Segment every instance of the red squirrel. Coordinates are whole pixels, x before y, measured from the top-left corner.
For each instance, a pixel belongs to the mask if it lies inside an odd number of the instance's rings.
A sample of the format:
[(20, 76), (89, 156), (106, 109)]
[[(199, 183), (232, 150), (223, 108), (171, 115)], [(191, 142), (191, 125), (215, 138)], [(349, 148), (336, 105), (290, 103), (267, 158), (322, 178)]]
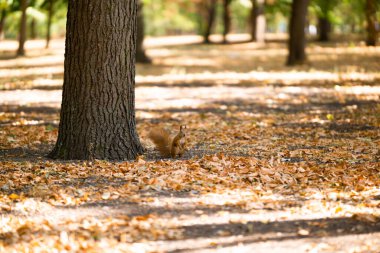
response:
[(149, 132), (148, 136), (152, 141), (155, 145), (156, 148), (160, 153), (163, 157), (169, 157), (173, 158), (180, 157), (184, 154), (186, 147), (186, 135), (185, 131), (186, 127), (181, 125), (178, 134), (172, 138), (168, 131), (162, 128), (155, 128)]

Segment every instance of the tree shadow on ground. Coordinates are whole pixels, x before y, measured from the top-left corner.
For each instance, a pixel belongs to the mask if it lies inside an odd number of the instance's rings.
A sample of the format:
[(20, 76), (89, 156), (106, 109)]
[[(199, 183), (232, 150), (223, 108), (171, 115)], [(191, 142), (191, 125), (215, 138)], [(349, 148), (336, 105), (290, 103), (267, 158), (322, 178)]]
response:
[[(242, 243), (247, 244), (252, 244), (262, 242), (274, 241), (278, 242), (287, 240), (294, 241), (307, 238), (308, 239), (324, 238), (351, 235), (369, 234), (380, 232), (380, 222), (367, 222), (352, 218), (345, 217), (323, 218), (312, 219), (308, 218), (302, 219), (265, 221), (261, 220), (254, 214), (250, 214), (248, 210), (244, 210), (237, 206), (211, 206), (195, 204), (174, 204), (169, 207), (140, 204), (126, 200), (120, 199), (116, 200), (101, 201), (77, 206), (60, 206), (53, 207), (48, 218), (53, 219), (65, 213), (72, 215), (78, 214), (75, 219), (79, 220), (84, 219), (89, 216), (101, 220), (122, 216), (134, 217), (151, 215), (164, 217), (168, 219), (174, 218), (187, 217), (186, 219), (196, 219), (199, 214), (214, 216), (218, 211), (235, 215), (242, 215), (246, 218), (250, 216), (254, 219), (256, 217), (259, 219), (245, 222), (236, 221), (234, 222), (218, 222), (214, 219), (200, 222), (198, 221), (191, 225), (181, 225), (181, 220), (174, 228), (182, 230), (182, 237), (170, 240), (166, 239), (167, 243), (179, 243), (175, 248), (168, 252), (189, 252), (215, 248), (216, 245), (210, 245), (209, 243), (191, 244), (181, 243), (186, 240), (219, 240), (218, 247), (226, 247), (238, 245)], [(104, 235), (112, 235), (117, 241), (123, 230), (124, 224), (120, 225), (116, 224), (104, 231)], [(154, 196), (159, 199), (163, 197), (189, 198), (195, 196), (188, 193), (155, 193), (146, 196)], [(56, 235), (57, 231), (47, 231), (47, 235)], [(7, 234), (0, 234), (0, 239), (6, 238)], [(41, 216), (47, 216), (43, 213), (34, 215)], [(303, 205), (301, 201), (296, 205)], [(71, 233), (77, 232), (72, 229)], [(141, 240), (149, 240), (149, 238), (143, 239)], [(300, 233), (301, 230), (306, 232)]]
[[(233, 236), (244, 236), (241, 238), (237, 238), (230, 242), (218, 243), (219, 247), (235, 246), (242, 243), (249, 244), (261, 242), (274, 241), (295, 240), (307, 238), (313, 238), (332, 237), (348, 235), (353, 235), (374, 233), (380, 231), (380, 223), (372, 224), (367, 223), (348, 218), (329, 218), (325, 219), (313, 219), (303, 220), (264, 222), (253, 222), (233, 224), (203, 225), (198, 225), (190, 226), (185, 228), (185, 239), (200, 238), (213, 238), (218, 237), (218, 233), (222, 231)], [(194, 245), (188, 248), (184, 248), (171, 251), (172, 252), (189, 252), (215, 248), (215, 246), (204, 246), (198, 247)], [(308, 235), (302, 236), (298, 234), (301, 229), (308, 231)]]

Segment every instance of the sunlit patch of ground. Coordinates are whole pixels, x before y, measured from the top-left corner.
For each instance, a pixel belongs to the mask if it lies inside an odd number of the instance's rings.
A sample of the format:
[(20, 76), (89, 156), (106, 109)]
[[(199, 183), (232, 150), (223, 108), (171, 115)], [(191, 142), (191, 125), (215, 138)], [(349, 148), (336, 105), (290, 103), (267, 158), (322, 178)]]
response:
[[(377, 252), (380, 247), (380, 120), (379, 49), (362, 47), (359, 43), (313, 44), (308, 48), (310, 65), (292, 68), (284, 67), (286, 52), (285, 45), (273, 38), (266, 46), (251, 43), (224, 45), (196, 45), (200, 37), (187, 36), (147, 40), (148, 54), (154, 58), (154, 65), (138, 65), (136, 96), (138, 131), (147, 153), (135, 162), (77, 161), (66, 162), (49, 160), (45, 157), (57, 138), (63, 69), (63, 40), (54, 41), (52, 50), (42, 50), (43, 41), (28, 42), (27, 58), (10, 58), (17, 45), (13, 42), (0, 42), (0, 51), (4, 51), (4, 59), (0, 61), (0, 251), (20, 252), (44, 250), (98, 252), (113, 249), (120, 252), (273, 252)], [(189, 150), (181, 160), (161, 159), (146, 136), (149, 129), (159, 124), (176, 130), (181, 123), (189, 127)], [(230, 39), (243, 40), (240, 36)]]
[[(137, 85), (181, 85), (186, 84), (197, 85), (201, 84), (214, 85), (264, 85), (268, 84), (283, 85), (323, 85), (328, 84), (349, 85), (353, 82), (365, 82), (370, 85), (375, 84), (380, 78), (379, 70), (380, 66), (380, 48), (368, 48), (358, 42), (352, 41), (323, 44), (312, 43), (308, 46), (309, 64), (305, 66), (290, 68), (284, 66), (287, 52), (285, 43), (282, 37), (277, 38), (269, 34), (269, 42), (265, 45), (255, 43), (204, 45), (200, 44), (200, 36), (191, 36), (155, 38), (148, 38), (146, 42), (147, 54), (153, 58), (154, 65), (137, 65)], [(28, 89), (32, 88), (47, 89), (59, 89), (62, 85), (64, 40), (55, 40), (51, 49), (45, 50), (43, 41), (30, 41), (25, 45), (29, 49), (27, 57), (22, 58), (16, 58), (0, 61), (0, 89)], [(0, 41), (0, 48), (4, 53), (4, 58), (12, 54), (17, 47), (17, 43), (13, 41)], [(235, 38), (231, 35), (231, 40), (243, 41), (247, 39), (243, 34)]]

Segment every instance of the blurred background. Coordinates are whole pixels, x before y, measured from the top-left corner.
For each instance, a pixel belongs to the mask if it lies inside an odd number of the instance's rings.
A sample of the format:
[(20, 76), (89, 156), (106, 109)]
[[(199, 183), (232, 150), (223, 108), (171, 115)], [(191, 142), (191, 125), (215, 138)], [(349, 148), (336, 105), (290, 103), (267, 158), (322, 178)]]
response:
[[(262, 42), (267, 38), (273, 39), (280, 38), (284, 39), (288, 31), (291, 9), (291, 0), (156, 0), (140, 0), (142, 11), (144, 31), (145, 36), (149, 37), (183, 35), (200, 35), (204, 42), (209, 42), (210, 33), (222, 35), (211, 39), (212, 42), (225, 42), (237, 40), (252, 40)], [(307, 22), (305, 30), (310, 39), (322, 41), (327, 41), (342, 38), (348, 43), (353, 43), (357, 40), (367, 41), (368, 33), (372, 30), (367, 26), (372, 25), (376, 29), (371, 33), (378, 32), (379, 28), (380, 13), (378, 10), (379, 0), (311, 0), (308, 7)], [(4, 41), (11, 40), (20, 40), (21, 45), (24, 41), (45, 39), (47, 48), (51, 39), (64, 38), (66, 20), (67, 0), (0, 0), (0, 39)], [(0, 49), (2, 54), (8, 50), (3, 42)], [(227, 38), (227, 34), (237, 34), (245, 36)], [(370, 19), (375, 19), (373, 24), (369, 24)], [(21, 49), (18, 54), (23, 54)]]
[[(224, 91), (220, 86), (225, 86), (226, 92), (215, 96), (228, 98), (241, 97), (246, 91), (230, 88), (239, 86), (250, 87), (265, 86), (271, 91), (267, 94), (261, 93), (256, 95), (264, 99), (279, 94), (270, 88), (276, 86), (328, 87), (377, 85), (380, 78), (380, 50), (376, 45), (379, 41), (380, 0), (194, 0), (138, 0), (137, 37), (137, 109), (179, 107), (201, 105), (210, 102), (210, 92), (201, 88), (218, 86), (217, 91)], [(0, 0), (0, 100), (2, 104), (15, 105), (35, 103), (40, 105), (48, 103), (59, 109), (63, 80), (67, 0)], [(182, 88), (194, 88), (184, 94)], [(152, 87), (161, 88), (160, 92), (152, 89)]]

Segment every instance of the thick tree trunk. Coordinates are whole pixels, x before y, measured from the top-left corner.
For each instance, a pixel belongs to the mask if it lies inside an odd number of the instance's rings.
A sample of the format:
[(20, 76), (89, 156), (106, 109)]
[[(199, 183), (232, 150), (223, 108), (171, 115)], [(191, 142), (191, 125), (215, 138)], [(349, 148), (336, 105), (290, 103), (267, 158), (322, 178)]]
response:
[(366, 42), (367, 46), (376, 46), (376, 45), (378, 38), (378, 33), (376, 29), (376, 10), (377, 12), (376, 3), (377, 5), (376, 0), (366, 0), (366, 9), (367, 29), (367, 38)]
[(230, 5), (232, 0), (223, 0), (223, 43), (227, 43), (227, 36), (230, 31), (231, 27), (231, 16)]
[(210, 43), (209, 37), (211, 34), (214, 22), (215, 21), (216, 11), (217, 0), (207, 0), (207, 4), (206, 23), (206, 27), (203, 35), (204, 39), (204, 43)]
[(143, 152), (135, 126), (135, 69), (137, 0), (69, 0), (68, 7), (66, 44), (63, 95), (58, 138), (56, 145), (50, 154), (51, 158), (66, 159), (99, 159), (120, 160), (133, 159)]
[(305, 51), (306, 40), (305, 29), (306, 20), (308, 4), (309, 4), (309, 0), (293, 0), (292, 5), (292, 11), (290, 20), (289, 35), (288, 47), (289, 53), (287, 63), (288, 66), (294, 65), (301, 64), (305, 63), (307, 59)]
[(265, 16), (265, 0), (252, 0), (252, 4), (251, 17), (250, 15), (251, 21), (251, 40), (256, 42), (263, 43), (265, 42), (266, 21)]
[(45, 48), (49, 48), (51, 37), (51, 28), (53, 15), (54, 5), (54, 0), (49, 0), (48, 5), (48, 18), (47, 22), (46, 39), (46, 43)]
[(319, 36), (318, 40), (322, 42), (326, 42), (329, 41), (329, 35), (331, 27), (331, 24), (327, 17), (319, 17), (318, 20), (318, 32)]
[(0, 20), (0, 39), (1, 41), (4, 37), (4, 29), (7, 13), (7, 11), (6, 10), (2, 10)]
[(26, 12), (28, 5), (28, 0), (21, 0), (20, 4), (21, 12), (22, 12), (21, 17), (19, 29), (19, 47), (17, 51), (17, 56), (24, 56), (25, 54), (24, 45), (26, 41), (26, 29), (27, 23)]
[(141, 0), (138, 0), (138, 7), (137, 26), (137, 36), (136, 61), (140, 63), (151, 63), (151, 59), (147, 56), (143, 46), (144, 36), (144, 25), (143, 6)]

